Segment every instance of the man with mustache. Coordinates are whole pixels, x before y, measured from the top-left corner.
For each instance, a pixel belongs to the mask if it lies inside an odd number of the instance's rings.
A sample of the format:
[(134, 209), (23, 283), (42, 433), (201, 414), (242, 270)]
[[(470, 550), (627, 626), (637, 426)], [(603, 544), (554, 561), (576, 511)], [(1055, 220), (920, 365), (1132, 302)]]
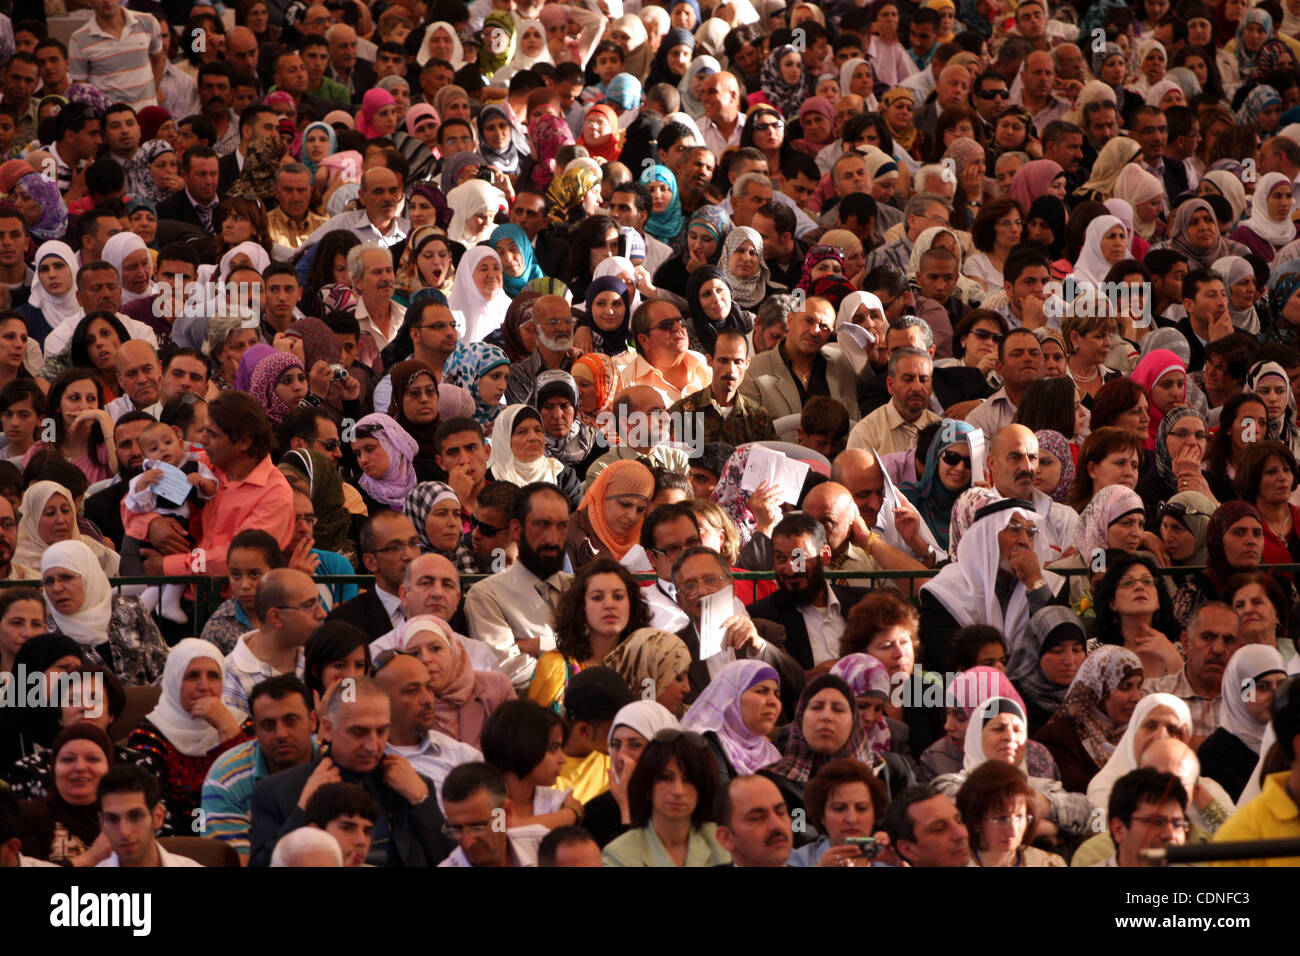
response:
[(397, 215), (404, 185), (401, 178), (387, 167), (373, 166), (361, 172), (359, 198), (362, 208), (333, 216), (311, 234), (302, 245), (309, 246), (316, 244), (328, 232), (340, 229), (353, 231), (365, 242), (380, 242), (387, 247), (404, 241), (410, 233), (410, 221)]
[(521, 693), (525, 691), (532, 678), (537, 658), (543, 651), (555, 649), (554, 613), (560, 596), (573, 577), (562, 571), (569, 518), (569, 501), (554, 483), (537, 482), (521, 487), (511, 508), (510, 537), (519, 547), (518, 559), (509, 567), (474, 584), (465, 595), (465, 610), (471, 637), (485, 642), (495, 650), (501, 670)]
[(543, 371), (555, 369), (570, 372), (575, 355), (570, 354), (575, 324), (569, 304), (562, 295), (545, 295), (535, 301), (531, 323), (537, 340), (536, 350), (526, 358), (511, 365), (505, 393), (505, 404), (534, 404), (537, 379)]
[(686, 322), (677, 306), (666, 300), (644, 301), (634, 312), (631, 324), (637, 350), (630, 361), (620, 360), (619, 390), (636, 385), (648, 386), (660, 392), (669, 404), (707, 387), (712, 375), (703, 355), (690, 349)]
[(333, 693), (321, 719), (320, 738), (330, 746), (327, 755), (261, 780), (254, 790), (251, 806), (253, 824), (251, 866), (267, 866), (279, 838), (307, 824), (305, 809), (313, 794), (323, 785), (340, 781), (359, 784), (376, 800), (382, 811), (367, 861), (377, 866), (427, 867), (435, 865), (452, 853), (453, 845), (443, 832), (444, 821), (431, 781), (402, 756), (386, 752), (392, 721), (389, 697), (375, 680), (364, 676), (352, 678), (352, 693)]
[(783, 624), (786, 630), (785, 650), (807, 670), (840, 657), (840, 642), (848, 612), (867, 592), (859, 588), (828, 585), (823, 568), (833, 557), (824, 526), (819, 520), (803, 513), (791, 513), (781, 520), (772, 532), (773, 564), (779, 590), (749, 607), (751, 616)]
[[(688, 477), (691, 459), (687, 451), (669, 444), (670, 435), (664, 399), (660, 391), (647, 385), (635, 385), (616, 394), (609, 414), (618, 431), (619, 443), (604, 453), (589, 465), (584, 482), (584, 490), (588, 489), (605, 468), (619, 460), (638, 460), (652, 470), (670, 471)], [(601, 447), (601, 437), (598, 432), (596, 448)]]
[(404, 757), (418, 773), (433, 782), (435, 797), (439, 796), (446, 777), (455, 766), (484, 759), (479, 750), (435, 729), (435, 698), (433, 681), (419, 657), (393, 652), (382, 658), (374, 678), (389, 697), (392, 719), (386, 752)]
[(1143, 686), (1146, 693), (1170, 693), (1184, 700), (1191, 712), (1193, 736), (1188, 743), (1195, 750), (1220, 725), (1219, 700), (1223, 675), (1228, 660), (1240, 642), (1241, 623), (1236, 612), (1226, 604), (1218, 601), (1205, 601), (1193, 609), (1180, 639), (1187, 663), (1179, 671), (1145, 680)]
[(793, 848), (793, 839), (791, 817), (783, 795), (774, 782), (765, 776), (743, 775), (730, 779), (721, 789), (717, 805), (717, 841), (732, 855), (732, 865), (738, 867), (785, 867)]
[[(86, 495), (84, 513), (110, 541), (123, 541), (124, 533), (121, 512), (121, 503), (129, 487), (130, 481), (142, 471), (143, 456), (138, 438), (154, 420), (146, 411), (131, 411), (122, 415), (114, 424), (113, 437), (118, 463), (118, 473), (113, 479), (91, 486)], [(30, 577), (39, 576), (34, 571)]]
[[(1034, 543), (1036, 551), (1043, 562), (1057, 560), (1072, 546), (1079, 519), (1078, 513), (1064, 504), (1058, 503), (1034, 487), (1038, 460), (1038, 442), (1033, 432), (1023, 425), (1008, 425), (995, 434), (988, 450), (987, 467), (993, 488), (1005, 498), (1021, 499), (1032, 503), (1040, 533)], [(1084, 556), (1085, 560), (1091, 561), (1091, 556)]]
[(933, 360), (926, 350), (909, 346), (893, 351), (887, 365), (886, 385), (891, 399), (863, 418), (851, 431), (848, 440), (848, 447), (855, 448), (871, 447), (882, 455), (915, 448), (920, 430), (941, 419), (929, 408), (933, 383)]
[(751, 359), (747, 336), (737, 331), (723, 331), (718, 334), (708, 358), (713, 377), (709, 387), (689, 395), (672, 405), (669, 411), (675, 423), (687, 415), (694, 415), (703, 426), (704, 443), (723, 442), (736, 446), (756, 441), (777, 439), (770, 416), (758, 403), (738, 393)]
[(366, 242), (348, 251), (347, 260), (348, 270), (359, 298), (355, 313), (362, 332), (359, 351), (361, 360), (379, 371), (382, 367), (378, 355), (398, 334), (403, 324), (405, 308), (392, 301), (395, 288), (395, 275), (392, 255), (383, 243)]

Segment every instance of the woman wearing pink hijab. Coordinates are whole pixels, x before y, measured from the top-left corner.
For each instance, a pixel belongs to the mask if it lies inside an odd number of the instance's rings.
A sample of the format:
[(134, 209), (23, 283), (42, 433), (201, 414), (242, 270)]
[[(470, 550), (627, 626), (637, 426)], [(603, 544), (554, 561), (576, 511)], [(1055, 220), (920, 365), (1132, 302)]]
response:
[(389, 137), (396, 131), (400, 117), (398, 107), (392, 94), (386, 90), (374, 88), (367, 91), (363, 98), (362, 107), (356, 118), (356, 129), (367, 138)]
[(1155, 349), (1142, 357), (1131, 374), (1131, 378), (1146, 390), (1149, 400), (1149, 416), (1148, 436), (1145, 447), (1154, 451), (1161, 422), (1167, 410), (1186, 405), (1187, 389), (1186, 363), (1173, 351), (1165, 349)]
[(1027, 211), (1035, 199), (1043, 195), (1052, 195), (1064, 200), (1066, 195), (1065, 171), (1059, 164), (1051, 160), (1041, 159), (1023, 164), (1017, 171), (1009, 188), (1009, 194), (1020, 206), (1022, 211)]

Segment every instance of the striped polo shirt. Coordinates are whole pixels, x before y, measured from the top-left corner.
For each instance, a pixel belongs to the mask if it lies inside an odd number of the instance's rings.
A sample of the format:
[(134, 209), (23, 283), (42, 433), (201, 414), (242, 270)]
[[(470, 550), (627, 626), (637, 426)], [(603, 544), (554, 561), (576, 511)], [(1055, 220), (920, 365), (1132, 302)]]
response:
[(125, 25), (120, 39), (105, 31), (93, 17), (73, 33), (69, 41), (69, 75), (73, 82), (89, 82), (116, 103), (126, 103), (137, 109), (157, 103), (151, 57), (163, 50), (158, 22), (153, 16), (124, 9)]

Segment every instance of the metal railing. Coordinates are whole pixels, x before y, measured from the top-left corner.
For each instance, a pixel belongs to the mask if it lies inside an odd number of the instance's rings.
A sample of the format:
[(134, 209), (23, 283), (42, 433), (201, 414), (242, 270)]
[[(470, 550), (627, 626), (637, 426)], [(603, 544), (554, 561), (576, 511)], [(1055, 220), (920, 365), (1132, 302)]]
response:
[[(112, 588), (137, 585), (186, 584), (195, 589), (195, 612), (191, 617), (194, 636), (199, 635), (208, 618), (220, 603), (227, 581), (226, 577), (184, 576), (128, 576), (109, 578)], [(826, 571), (826, 578), (835, 581), (908, 580), (933, 577), (937, 570), (882, 570), (869, 571)], [(314, 575), (315, 582), (329, 586), (354, 584), (365, 589), (373, 585), (374, 575)], [(749, 581), (775, 580), (774, 571), (732, 571), (734, 580)], [(1259, 570), (1276, 574), (1300, 574), (1300, 564), (1260, 565)], [(1157, 568), (1157, 573), (1163, 575), (1187, 575), (1203, 570), (1203, 566)], [(0, 580), (0, 588), (24, 586), (40, 589), (40, 582), (36, 580)], [(462, 574), (460, 578), (462, 591), (491, 574)], [(1065, 577), (1090, 573), (1091, 568), (1063, 568), (1053, 572)], [(640, 581), (650, 582), (656, 579), (654, 572), (637, 572), (633, 575)]]

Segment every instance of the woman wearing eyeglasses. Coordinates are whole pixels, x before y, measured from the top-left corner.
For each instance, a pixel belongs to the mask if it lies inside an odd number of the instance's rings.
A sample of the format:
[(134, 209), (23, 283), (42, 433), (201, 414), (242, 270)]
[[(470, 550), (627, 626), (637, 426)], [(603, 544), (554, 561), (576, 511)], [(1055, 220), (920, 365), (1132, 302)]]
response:
[(696, 733), (669, 728), (659, 731), (640, 754), (628, 785), (628, 809), (633, 828), (607, 845), (602, 854), (602, 865), (613, 867), (648, 866), (660, 867), (679, 866), (711, 867), (730, 862), (730, 854), (716, 842), (716, 824), (710, 821), (718, 784), (718, 774), (705, 739)]
[(742, 148), (749, 147), (757, 149), (763, 153), (767, 160), (769, 169), (779, 169), (782, 161), (792, 148), (785, 137), (786, 123), (779, 111), (773, 106), (764, 104), (752, 108), (747, 116), (742, 130), (740, 144)]
[(1210, 502), (1209, 513), (1221, 502), (1236, 497), (1231, 481), (1221, 471), (1203, 464), (1209, 439), (1206, 421), (1199, 411), (1187, 405), (1179, 405), (1165, 411), (1156, 436), (1154, 455), (1155, 467), (1145, 472), (1135, 488), (1146, 504), (1149, 527), (1154, 529), (1161, 516), (1160, 503), (1185, 492), (1197, 492)]
[(1002, 380), (998, 370), (998, 344), (1007, 330), (1005, 320), (996, 311), (989, 309), (974, 309), (966, 314), (953, 330), (953, 358), (935, 360), (935, 368), (950, 365), (962, 365), (969, 368), (975, 368), (983, 374), (990, 390), (1000, 387)]
[(1030, 845), (1038, 832), (1037, 820), (1031, 808), (1035, 802), (1036, 793), (1026, 777), (1013, 766), (990, 760), (970, 773), (956, 796), (956, 804), (969, 834), (973, 860), (978, 867), (1065, 867), (1067, 862), (1058, 855)]
[(942, 551), (947, 551), (952, 507), (961, 493), (971, 486), (972, 475), (969, 436), (976, 429), (967, 422), (944, 418), (939, 424), (939, 431), (927, 452), (925, 469), (918, 481), (902, 484), (899, 489), (917, 509), (934, 544)]
[(1167, 589), (1159, 577), (1156, 562), (1144, 553), (1106, 551), (1106, 572), (1094, 588), (1095, 619), (1092, 638), (1101, 643), (1124, 647), (1139, 656), (1146, 679), (1180, 671), (1184, 662), (1175, 642), (1180, 634)]
[(1010, 199), (995, 199), (982, 207), (971, 226), (971, 238), (978, 252), (966, 260), (962, 268), (962, 273), (981, 283), (987, 291), (997, 291), (1003, 288), (1003, 270), (1009, 251), (1021, 241), (1023, 229), (1022, 212), (1017, 203)]

